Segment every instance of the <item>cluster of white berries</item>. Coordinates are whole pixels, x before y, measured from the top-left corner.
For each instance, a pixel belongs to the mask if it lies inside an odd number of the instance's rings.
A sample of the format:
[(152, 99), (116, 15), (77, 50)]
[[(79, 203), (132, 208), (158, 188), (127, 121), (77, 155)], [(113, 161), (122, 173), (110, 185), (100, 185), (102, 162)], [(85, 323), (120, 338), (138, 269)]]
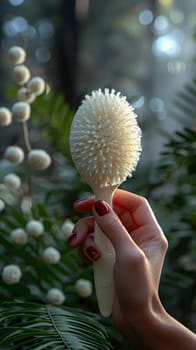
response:
[[(82, 298), (86, 298), (90, 296), (92, 294), (92, 290), (93, 290), (91, 281), (84, 279), (78, 279), (75, 284), (75, 289), (78, 295), (82, 297)], [(49, 290), (46, 295), (46, 301), (50, 304), (56, 305), (60, 305), (63, 304), (66, 299), (66, 297), (64, 293), (59, 289), (55, 288), (53, 288)]]
[[(31, 104), (35, 101), (36, 97), (42, 95), (46, 88), (46, 83), (41, 77), (37, 76), (31, 77), (31, 72), (25, 63), (26, 57), (26, 52), (22, 47), (14, 46), (9, 49), (8, 54), (10, 60), (13, 66), (13, 76), (15, 81), (18, 86), (17, 97), (17, 101), (15, 101), (10, 109), (6, 107), (0, 107), (0, 126), (9, 126), (14, 121), (22, 124), (27, 122), (31, 117)], [(38, 239), (44, 235), (44, 224), (39, 220), (31, 219), (26, 223), (25, 227), (17, 227), (11, 230), (10, 235), (10, 242), (15, 245), (23, 248), (31, 239)], [(27, 160), (32, 170), (43, 170), (49, 167), (51, 163), (51, 157), (47, 152), (41, 149), (35, 149), (28, 151)], [(3, 267), (1, 276), (4, 283), (8, 285), (13, 285), (19, 283), (22, 277), (22, 269), (16, 264), (10, 264)], [(8, 161), (17, 165), (22, 163), (25, 158), (25, 153), (21, 147), (14, 145), (5, 148), (4, 158)], [(61, 253), (55, 247), (49, 246), (42, 250), (41, 254), (41, 258), (44, 263), (49, 265), (58, 264), (61, 258)], [(46, 294), (45, 299), (48, 304), (59, 305), (63, 304), (66, 299), (64, 292), (57, 288), (51, 288)], [(21, 189), (21, 178), (14, 172), (10, 172), (3, 177), (3, 185), (11, 191), (15, 191)], [(75, 290), (77, 294), (84, 298), (89, 297), (92, 293), (92, 283), (84, 279), (78, 279), (75, 284)], [(66, 219), (61, 227), (61, 231), (67, 240), (73, 231), (74, 225), (71, 220)], [(23, 202), (25, 210), (32, 207), (29, 197), (24, 197)], [(4, 210), (5, 206), (4, 200), (0, 198), (0, 212)]]
[[(35, 101), (36, 97), (43, 94), (45, 90), (46, 86), (45, 80), (38, 76), (31, 77), (31, 73), (29, 69), (25, 64), (26, 54), (25, 50), (21, 47), (17, 46), (12, 46), (8, 51), (8, 56), (13, 66), (13, 73), (15, 81), (19, 86), (17, 97), (18, 101), (13, 104), (11, 110), (6, 107), (0, 107), (0, 126), (7, 126), (11, 124), (13, 119), (17, 122), (21, 123), (25, 123), (30, 119), (31, 115), (31, 108), (30, 104)], [(51, 157), (45, 150), (36, 149), (29, 151), (27, 159), (32, 169), (37, 170), (43, 170), (49, 167), (51, 163)], [(24, 152), (21, 147), (15, 146), (9, 146), (5, 151), (4, 158), (13, 163), (18, 164), (22, 163), (24, 159)]]
[[(88, 297), (92, 294), (92, 290), (93, 290), (91, 281), (84, 279), (78, 279), (75, 284), (75, 287), (77, 294), (83, 298), (87, 298)], [(63, 304), (66, 299), (66, 297), (64, 293), (59, 289), (55, 288), (53, 288), (49, 290), (46, 295), (46, 301), (50, 304), (56, 305), (60, 305)]]
[[(44, 231), (44, 227), (41, 221), (35, 220), (31, 220), (27, 222), (25, 229), (23, 228), (17, 228), (11, 231), (10, 238), (11, 242), (17, 245), (24, 245), (26, 244), (28, 240), (28, 236), (30, 236), (36, 238), (42, 235)], [(60, 254), (55, 248), (49, 247), (51, 248), (46, 248), (45, 253), (46, 257), (44, 258), (52, 261), (49, 263), (57, 263), (60, 259)], [(49, 255), (51, 256), (49, 259)]]
[[(10, 241), (14, 244), (20, 246), (27, 244), (29, 235), (34, 238), (38, 238), (39, 236), (43, 235), (44, 231), (44, 226), (41, 221), (32, 219), (33, 220), (28, 221), (25, 228), (16, 228), (11, 231), (10, 236)], [(4, 267), (2, 273), (2, 278), (5, 284), (9, 285), (18, 283), (21, 279), (22, 275), (21, 271), (18, 265), (11, 264)], [(51, 247), (48, 247), (43, 250), (42, 255), (43, 261), (47, 264), (56, 264), (60, 261), (61, 256), (60, 252), (55, 248)], [(57, 290), (54, 295), (54, 304), (61, 304), (65, 299)], [(51, 295), (49, 294), (49, 299), (53, 297), (53, 293)]]
[[(28, 236), (32, 236), (32, 237), (36, 238), (43, 234), (44, 230), (44, 227), (41, 221), (31, 219), (33, 220), (28, 221), (26, 225), (25, 229), (20, 227), (12, 230), (10, 234), (10, 241), (14, 244), (20, 246), (27, 244), (28, 240)], [(4, 267), (2, 271), (2, 279), (4, 283), (10, 285), (18, 283), (22, 276), (21, 268), (17, 265), (11, 264)], [(55, 264), (59, 262), (61, 256), (58, 250), (52, 247), (48, 247), (43, 251), (42, 256), (45, 263), (50, 264)], [(61, 295), (60, 298), (58, 292), (55, 296), (56, 303), (62, 303), (59, 301), (63, 299)]]
[(19, 93), (19, 99), (27, 102), (26, 98), (30, 104), (29, 99), (33, 101), (34, 99), (29, 95), (33, 95), (33, 97), (39, 96), (40, 95), (44, 92), (45, 88), (45, 83), (43, 79), (39, 77), (34, 77), (30, 79), (31, 75), (31, 73), (29, 69), (24, 63), (26, 58), (26, 54), (25, 50), (21, 47), (17, 46), (14, 46), (10, 48), (8, 52), (8, 56), (11, 62), (14, 66), (13, 72), (15, 80), (18, 85), (22, 85), (27, 84), (25, 88), (27, 89), (25, 90), (21, 90), (20, 88)]

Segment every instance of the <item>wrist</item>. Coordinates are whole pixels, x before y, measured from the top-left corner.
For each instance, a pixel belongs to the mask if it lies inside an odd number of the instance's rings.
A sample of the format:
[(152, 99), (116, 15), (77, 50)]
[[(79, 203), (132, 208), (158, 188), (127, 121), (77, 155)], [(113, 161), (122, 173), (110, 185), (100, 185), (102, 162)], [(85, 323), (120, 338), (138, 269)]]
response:
[(135, 342), (137, 349), (154, 350), (185, 350), (192, 350), (196, 349), (196, 336), (189, 330), (169, 315), (163, 307), (159, 299), (156, 298), (155, 302), (144, 311), (127, 322), (128, 327), (125, 327), (130, 330), (126, 332), (126, 336), (131, 340)]

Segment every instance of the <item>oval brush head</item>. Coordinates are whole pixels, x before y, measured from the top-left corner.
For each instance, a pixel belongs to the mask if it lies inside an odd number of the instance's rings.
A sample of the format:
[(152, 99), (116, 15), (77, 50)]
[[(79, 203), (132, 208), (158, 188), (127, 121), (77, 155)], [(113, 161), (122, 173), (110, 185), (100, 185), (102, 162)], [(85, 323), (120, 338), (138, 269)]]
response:
[[(70, 146), (72, 157), (76, 167), (84, 181), (90, 185), (97, 199), (105, 200), (112, 205), (112, 195), (116, 187), (122, 183), (127, 177), (131, 175), (138, 161), (141, 148), (141, 131), (137, 124), (135, 113), (124, 97), (112, 90), (105, 89), (102, 93), (102, 90), (93, 91), (91, 96), (87, 95), (81, 105), (78, 109), (73, 120), (70, 132)], [(101, 250), (101, 258), (93, 264), (96, 293), (100, 311), (102, 315), (107, 317), (111, 314), (114, 296), (113, 271), (113, 267), (115, 260), (115, 253), (112, 245), (108, 238), (104, 235), (95, 223), (95, 241)]]
[(141, 148), (141, 132), (136, 120), (136, 115), (124, 96), (121, 96), (119, 92), (115, 94), (115, 90), (111, 90), (105, 89), (103, 93), (100, 89), (96, 91), (93, 91), (91, 96), (87, 95), (78, 109), (72, 123), (70, 135), (70, 146), (72, 157), (76, 167), (84, 181), (89, 184), (91, 188), (98, 187), (118, 186), (129, 176), (131, 176), (132, 172), (135, 168), (138, 161)]

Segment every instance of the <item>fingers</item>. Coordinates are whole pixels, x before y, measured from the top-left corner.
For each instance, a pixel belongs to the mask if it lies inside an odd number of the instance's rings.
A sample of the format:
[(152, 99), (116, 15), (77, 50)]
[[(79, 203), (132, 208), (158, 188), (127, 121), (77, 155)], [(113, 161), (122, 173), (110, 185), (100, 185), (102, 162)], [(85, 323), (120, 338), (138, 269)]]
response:
[(97, 260), (100, 256), (100, 251), (98, 247), (96, 245), (94, 241), (94, 237), (90, 234), (94, 232), (94, 225), (95, 221), (94, 217), (87, 217), (81, 219), (77, 222), (71, 235), (68, 240), (68, 245), (72, 248), (79, 248), (79, 254), (84, 258), (92, 262)]
[(78, 200), (74, 202), (73, 206), (74, 210), (75, 210), (80, 213), (82, 213), (87, 212), (92, 210), (93, 205), (95, 201), (95, 196), (91, 196), (90, 198), (82, 200)]
[(83, 218), (78, 221), (75, 226), (71, 235), (68, 240), (68, 242), (69, 246), (75, 248), (80, 246), (81, 245), (82, 245), (88, 234), (92, 233), (94, 230), (94, 224), (95, 220), (94, 217), (90, 216), (92, 217)]
[[(118, 213), (118, 217), (115, 213), (105, 202), (99, 201), (107, 207), (107, 215), (99, 215), (94, 207), (96, 207), (95, 196), (85, 200), (74, 202), (74, 209), (80, 212), (93, 211), (96, 220), (101, 229), (111, 241), (115, 250), (121, 254), (123, 250), (130, 249), (130, 244), (133, 249), (138, 249), (146, 253), (152, 245), (152, 242), (156, 243), (156, 246), (164, 246), (164, 250), (166, 251), (167, 241), (146, 199), (145, 198), (129, 192), (117, 189), (115, 192), (113, 198), (114, 210)], [(75, 246), (83, 245), (84, 241), (88, 234), (94, 230), (94, 222), (92, 216), (90, 221), (79, 221), (78, 231), (80, 231), (79, 235), (75, 243)], [(84, 224), (88, 226), (88, 228), (84, 228)], [(118, 250), (120, 246), (122, 249)]]
[(123, 225), (118, 217), (109, 205), (110, 204), (100, 200), (95, 202), (93, 210), (94, 216), (95, 214), (95, 219), (98, 225), (102, 231), (111, 241), (116, 252), (117, 258), (126, 255), (126, 251), (131, 250), (136, 253), (141, 250), (138, 247), (132, 239), (126, 229)]
[[(122, 190), (117, 189), (114, 193), (113, 199), (113, 203), (114, 211), (120, 216), (121, 220), (125, 225), (129, 232), (129, 229), (133, 230), (143, 226), (147, 226), (152, 225), (157, 229), (157, 231), (161, 232), (159, 225), (150, 206), (148, 202), (144, 197)], [(74, 209), (77, 211), (82, 213), (88, 211), (92, 211), (92, 208), (95, 202), (95, 198), (94, 196), (82, 201), (78, 201), (74, 203)]]
[[(143, 197), (123, 190), (117, 189), (114, 193), (113, 199), (113, 203), (114, 209), (117, 213), (120, 211), (125, 210), (131, 213), (133, 217), (137, 226), (142, 226), (147, 224), (151, 224), (152, 222), (157, 224), (156, 219), (151, 209), (147, 200)], [(94, 196), (93, 196), (88, 199), (74, 202), (74, 209), (79, 212), (83, 213), (89, 211), (91, 211), (94, 204), (96, 200)]]
[(98, 260), (101, 255), (101, 253), (99, 249), (95, 243), (94, 241), (94, 237), (91, 235), (89, 235), (84, 241), (82, 245), (79, 248), (79, 252), (80, 256), (84, 258), (90, 262), (94, 262), (94, 261)]
[(157, 225), (159, 225), (158, 224), (150, 206), (146, 198), (143, 197), (123, 190), (118, 190), (114, 193), (113, 202), (114, 206), (117, 205), (127, 210), (131, 213), (136, 225), (139, 227), (141, 226), (148, 225), (153, 223)]

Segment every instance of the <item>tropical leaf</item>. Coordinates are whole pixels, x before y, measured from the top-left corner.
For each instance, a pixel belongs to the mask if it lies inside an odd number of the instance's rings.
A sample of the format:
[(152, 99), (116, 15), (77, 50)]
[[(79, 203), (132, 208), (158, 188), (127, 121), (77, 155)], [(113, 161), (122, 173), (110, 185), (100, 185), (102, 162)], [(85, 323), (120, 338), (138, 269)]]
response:
[(14, 350), (18, 349), (22, 350), (29, 349), (34, 350), (49, 349), (88, 350), (107, 350), (111, 349), (107, 334), (104, 329), (98, 321), (98, 316), (77, 309), (30, 303), (12, 302), (7, 302), (0, 305), (0, 347), (2, 350), (7, 349), (8, 346)]
[(46, 95), (38, 98), (32, 106), (32, 115), (33, 113), (32, 123), (37, 126), (38, 126), (41, 131), (41, 136), (53, 147), (58, 151), (62, 152), (64, 154), (69, 157), (69, 144), (68, 140), (69, 136), (69, 132), (73, 116), (73, 112), (67, 103), (66, 103), (62, 94), (56, 94), (53, 92), (51, 92)]

